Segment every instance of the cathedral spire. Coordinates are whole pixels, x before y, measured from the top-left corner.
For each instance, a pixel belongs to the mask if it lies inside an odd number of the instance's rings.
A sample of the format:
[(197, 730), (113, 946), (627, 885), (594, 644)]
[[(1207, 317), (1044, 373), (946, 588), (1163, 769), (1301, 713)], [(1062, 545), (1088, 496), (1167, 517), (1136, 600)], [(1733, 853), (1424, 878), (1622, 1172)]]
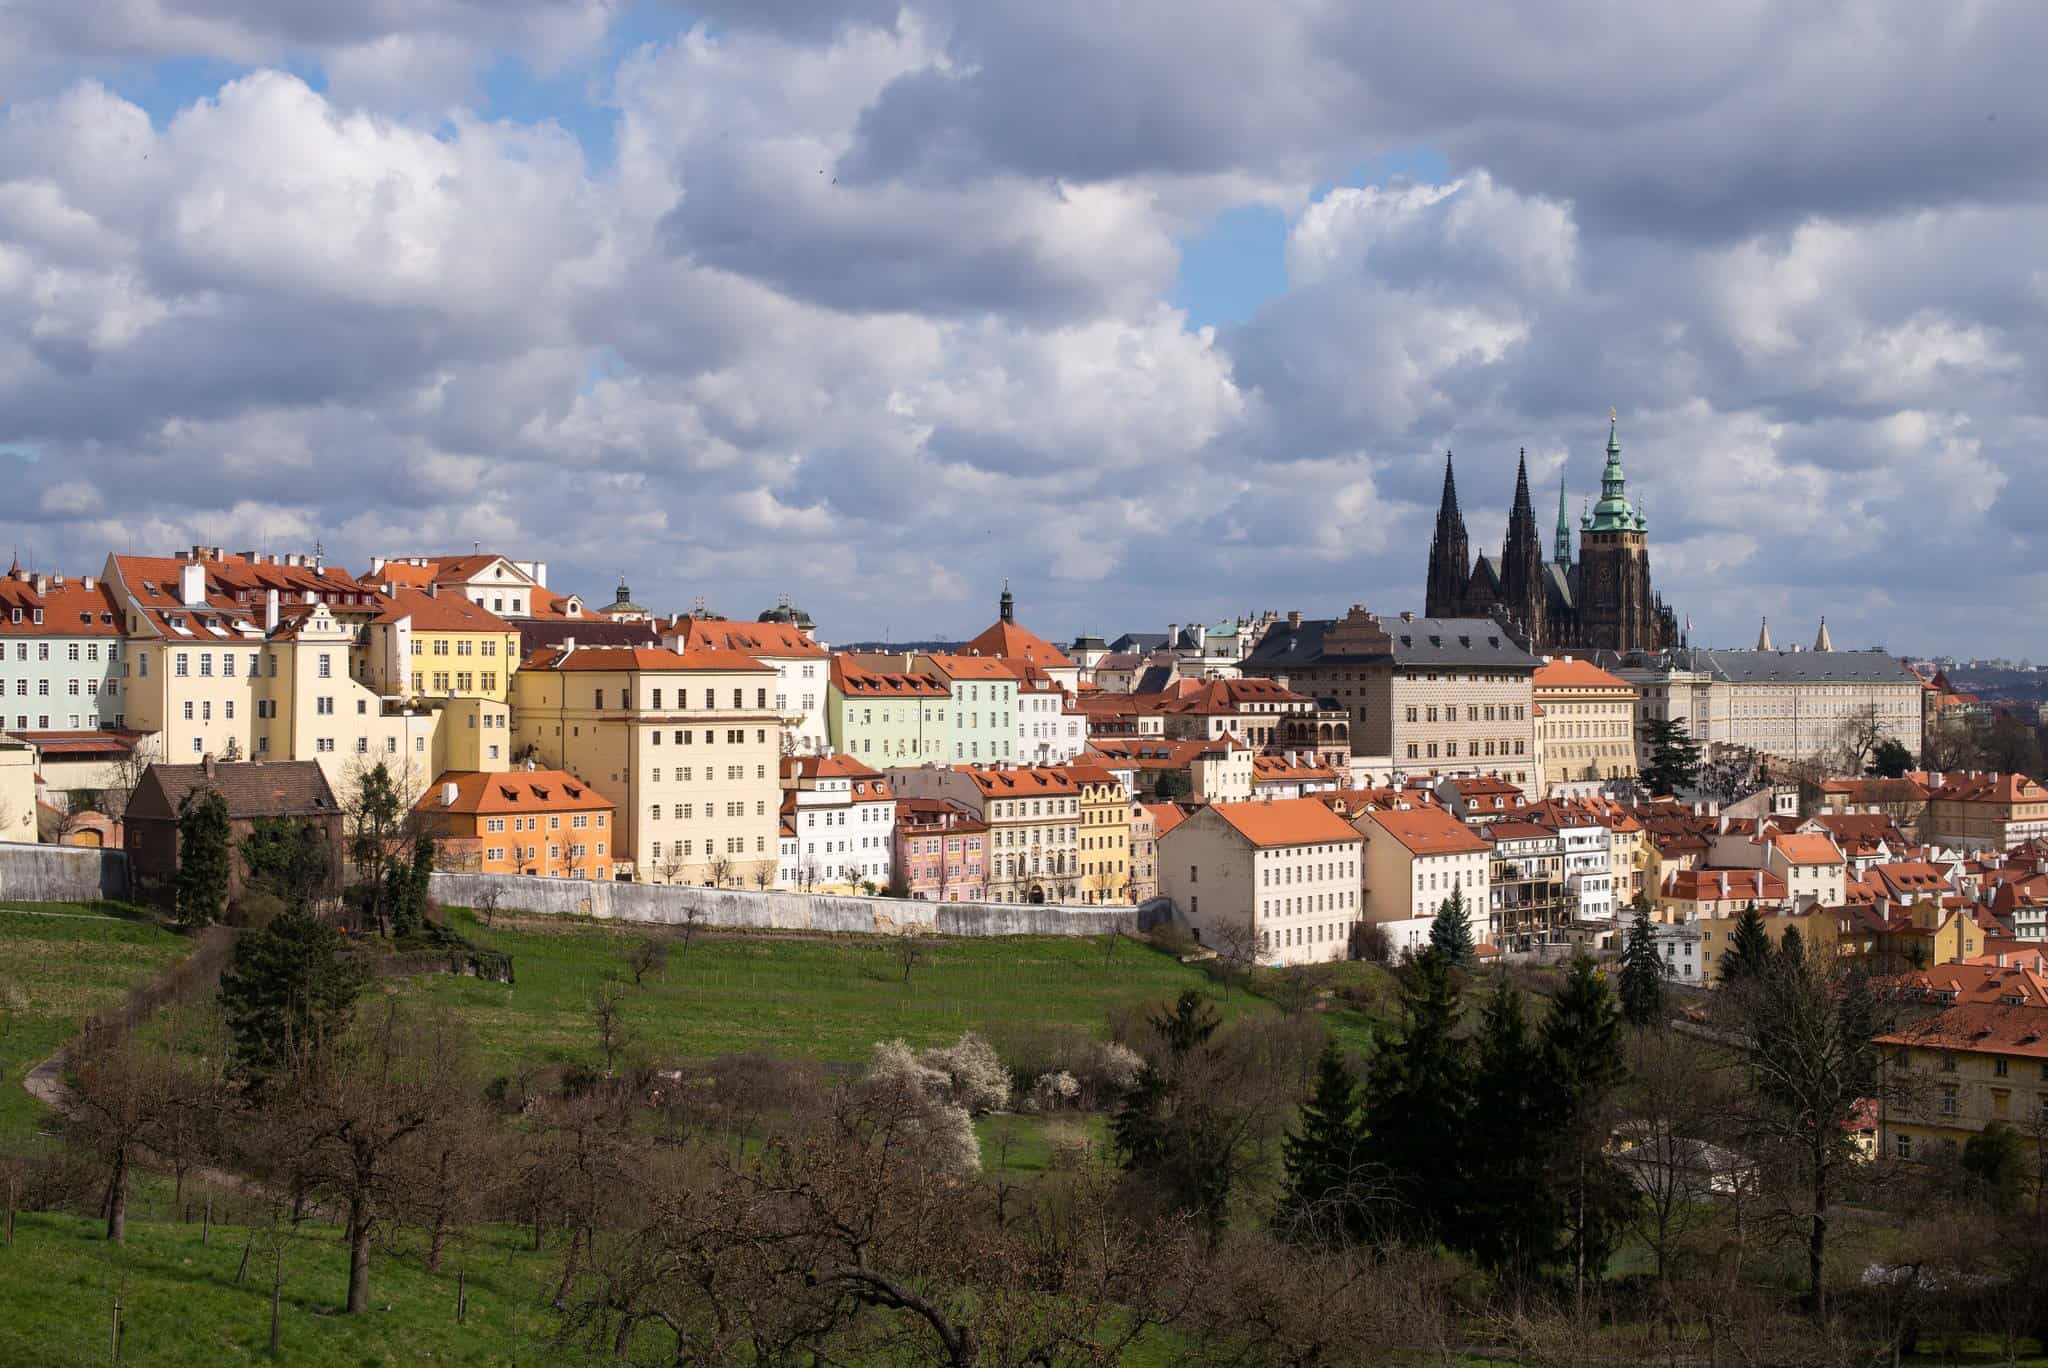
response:
[(1571, 563), (1571, 554), (1569, 542), (1569, 525), (1566, 508), (1566, 493), (1562, 477), (1560, 483), (1555, 538), (1554, 561), (1560, 566), (1568, 567)]
[(1465, 598), (1471, 575), (1471, 562), (1466, 528), (1458, 505), (1451, 453), (1447, 450), (1442, 494), (1431, 544), (1426, 587), (1426, 613), (1433, 617), (1456, 617), (1463, 615)]
[(1820, 620), (1819, 630), (1815, 642), (1813, 650), (1817, 652), (1832, 652), (1834, 648), (1824, 614)]
[(1606, 449), (1606, 463), (1602, 475), (1600, 499), (1594, 506), (1589, 529), (1596, 532), (1641, 530), (1637, 514), (1628, 502), (1617, 434), (1617, 420), (1614, 410), (1610, 408), (1610, 434)]
[(1507, 610), (1535, 640), (1543, 639), (1547, 614), (1547, 592), (1543, 569), (1544, 558), (1541, 533), (1535, 518), (1527, 477), (1525, 448), (1519, 453), (1516, 488), (1501, 558), (1502, 599)]
[(1768, 627), (1768, 620), (1767, 616), (1762, 619), (1759, 635), (1755, 649), (1760, 652), (1766, 652), (1774, 650)]

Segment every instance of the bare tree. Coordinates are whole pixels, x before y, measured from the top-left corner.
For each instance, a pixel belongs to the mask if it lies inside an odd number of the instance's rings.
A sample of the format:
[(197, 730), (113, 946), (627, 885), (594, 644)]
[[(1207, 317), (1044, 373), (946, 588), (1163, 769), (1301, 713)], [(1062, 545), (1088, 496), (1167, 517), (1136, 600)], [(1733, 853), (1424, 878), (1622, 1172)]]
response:
[(678, 881), (686, 863), (680, 842), (670, 842), (653, 862), (655, 871), (664, 884), (673, 885)]
[(752, 881), (756, 890), (765, 892), (773, 883), (775, 878), (775, 869), (771, 863), (763, 862), (757, 862), (753, 870)]
[(625, 997), (623, 985), (614, 977), (606, 975), (593, 992), (590, 1009), (606, 1076), (615, 1074), (618, 1057), (628, 1049), (637, 1035), (625, 1015)]
[(1215, 933), (1218, 966), (1227, 994), (1232, 981), (1248, 981), (1259, 954), (1258, 934), (1248, 916), (1243, 922), (1227, 920), (1220, 924)]
[(1621, 1095), (1618, 1164), (1637, 1190), (1632, 1226), (1655, 1260), (1661, 1296), (1668, 1309), (1672, 1267), (1709, 1214), (1720, 1193), (1732, 1184), (1749, 1184), (1748, 1161), (1712, 1142), (1722, 1139), (1730, 1104), (1723, 1074), (1725, 1056), (1696, 1036), (1661, 1024), (1632, 1032), (1628, 1044), (1628, 1080)]
[(1834, 753), (1843, 772), (1850, 775), (1862, 775), (1871, 757), (1888, 735), (1881, 709), (1874, 701), (1858, 707), (1841, 722)]
[(109, 765), (110, 786), (102, 792), (101, 802), (106, 815), (117, 822), (124, 817), (129, 802), (150, 766), (159, 756), (160, 746), (156, 736), (146, 736), (138, 739), (133, 747), (122, 750)]
[(918, 933), (913, 928), (905, 928), (893, 939), (892, 954), (901, 967), (903, 985), (909, 986), (913, 969), (923, 964), (927, 958), (925, 948)]
[(494, 926), (495, 918), (502, 900), (502, 892), (496, 885), (486, 885), (476, 898), (476, 910), (487, 928)]
[(368, 1310), (371, 1245), (385, 1221), (403, 1211), (422, 1167), (421, 1154), (426, 1138), (456, 1112), (466, 1089), (467, 1044), (447, 1016), (405, 1014), (394, 996), (381, 1016), (358, 1023), (337, 1046), (330, 1065), (296, 1079), (266, 1103), (270, 1109), (296, 1112), (305, 1131), (304, 1174), (311, 1190), (328, 1198), (343, 1211), (349, 1257), (348, 1313)]
[(106, 1238), (115, 1244), (125, 1243), (130, 1178), (156, 1120), (156, 1106), (163, 1082), (155, 1061), (139, 1057), (132, 1047), (88, 1048), (89, 1052), (73, 1069), (72, 1105), (67, 1121), (68, 1137), (79, 1152), (93, 1156), (106, 1175), (101, 1211), (106, 1221)]
[(800, 868), (800, 883), (804, 892), (813, 892), (822, 878), (822, 869), (815, 858), (806, 858)]
[(644, 986), (644, 977), (651, 972), (661, 976), (666, 973), (669, 947), (666, 937), (657, 932), (634, 934), (624, 957), (626, 967), (636, 987)]
[(735, 863), (729, 854), (721, 851), (712, 855), (707, 862), (707, 871), (710, 875), (713, 886), (722, 889), (734, 880), (735, 872)]

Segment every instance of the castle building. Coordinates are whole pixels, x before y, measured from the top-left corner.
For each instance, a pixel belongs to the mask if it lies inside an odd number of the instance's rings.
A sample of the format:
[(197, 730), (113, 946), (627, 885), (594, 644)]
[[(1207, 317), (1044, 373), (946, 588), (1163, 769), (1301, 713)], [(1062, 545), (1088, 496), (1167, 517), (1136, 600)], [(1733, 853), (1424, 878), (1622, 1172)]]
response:
[(1562, 485), (1553, 554), (1546, 560), (1529, 490), (1525, 454), (1518, 463), (1517, 481), (1502, 550), (1497, 560), (1482, 552), (1474, 561), (1458, 502), (1451, 457), (1447, 452), (1444, 485), (1427, 569), (1426, 612), (1432, 618), (1493, 618), (1507, 624), (1533, 651), (1594, 650), (1665, 650), (1678, 643), (1674, 614), (1651, 588), (1646, 518), (1628, 499), (1615, 426), (1611, 421), (1600, 498), (1581, 519), (1577, 561), (1572, 556)]

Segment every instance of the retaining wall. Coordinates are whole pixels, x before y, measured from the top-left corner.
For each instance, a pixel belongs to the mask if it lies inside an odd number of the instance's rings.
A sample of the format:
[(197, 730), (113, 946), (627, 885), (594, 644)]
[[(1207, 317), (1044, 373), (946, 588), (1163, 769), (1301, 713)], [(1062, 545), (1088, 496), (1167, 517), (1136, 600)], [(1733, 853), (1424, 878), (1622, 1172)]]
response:
[(128, 869), (125, 851), (78, 847), (0, 843), (0, 899), (15, 901), (88, 903), (103, 899), (122, 899), (128, 896)]
[(696, 908), (696, 925), (707, 927), (865, 934), (894, 934), (907, 931), (959, 936), (1089, 936), (1120, 929), (1141, 931), (1170, 918), (1170, 905), (1160, 898), (1136, 908), (944, 902), (607, 881), (588, 881), (471, 873), (434, 873), (430, 895), (442, 904), (475, 907), (489, 890), (498, 892), (498, 910), (664, 924), (682, 924)]

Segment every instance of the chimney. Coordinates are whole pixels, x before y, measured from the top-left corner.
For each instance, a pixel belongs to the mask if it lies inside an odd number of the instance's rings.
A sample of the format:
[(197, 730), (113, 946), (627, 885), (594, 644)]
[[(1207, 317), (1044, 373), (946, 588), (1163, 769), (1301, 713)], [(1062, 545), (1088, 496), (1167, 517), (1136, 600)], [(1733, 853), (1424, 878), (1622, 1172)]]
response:
[(270, 588), (265, 591), (264, 627), (266, 632), (274, 632), (279, 624), (280, 612), (280, 597), (278, 589)]
[(1290, 629), (1299, 629), (1303, 620), (1303, 614), (1299, 609), (1287, 611), (1287, 623)]
[(197, 561), (187, 561), (179, 565), (179, 601), (183, 606), (194, 607), (204, 604), (205, 566)]
[(385, 557), (373, 557), (370, 564), (370, 572), (372, 576), (378, 573), (386, 563)]
[(85, 576), (82, 580), (82, 588), (86, 591), (90, 592), (94, 589), (97, 582), (94, 576)]
[(457, 800), (459, 792), (459, 785), (453, 781), (447, 781), (441, 785), (441, 805), (445, 807), (452, 807)]
[(1415, 619), (1415, 615), (1412, 610), (1404, 610), (1399, 615), (1401, 621), (1405, 623), (1412, 623)]
[(217, 777), (217, 758), (213, 752), (209, 751), (204, 754), (202, 762), (203, 772), (210, 779)]

